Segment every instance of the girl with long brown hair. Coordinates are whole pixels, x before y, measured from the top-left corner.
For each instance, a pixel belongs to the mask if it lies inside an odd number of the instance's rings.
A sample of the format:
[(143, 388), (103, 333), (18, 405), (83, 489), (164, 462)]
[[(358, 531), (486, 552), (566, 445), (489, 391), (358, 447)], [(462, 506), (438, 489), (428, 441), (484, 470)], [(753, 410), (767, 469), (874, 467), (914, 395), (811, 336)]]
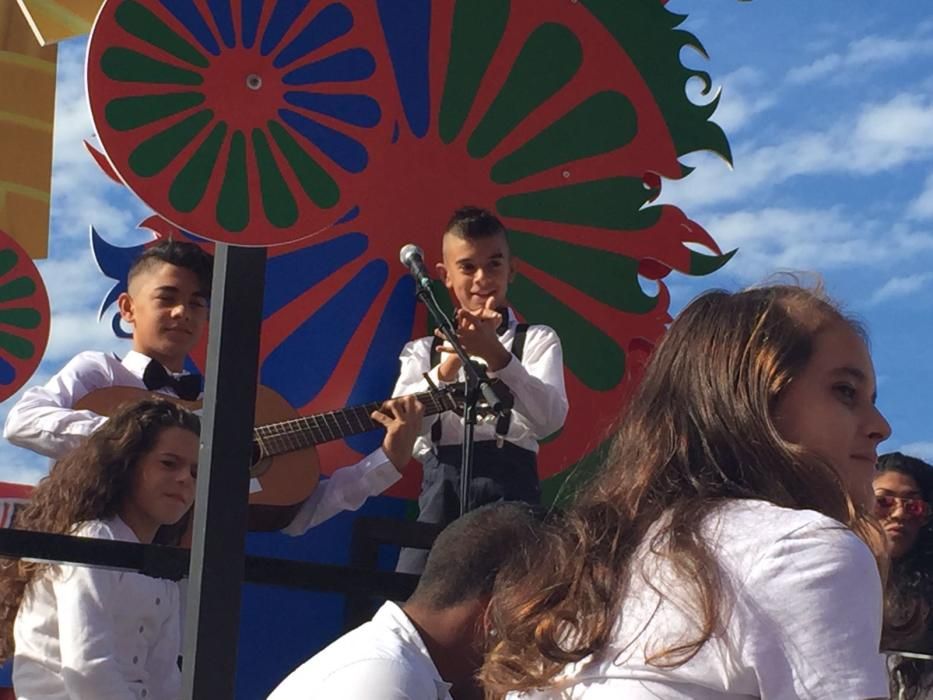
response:
[[(17, 697), (26, 699), (51, 698), (59, 699), (138, 698), (148, 700), (175, 700), (180, 695), (180, 675), (177, 662), (180, 651), (179, 591), (175, 582), (115, 570), (14, 560), (0, 560), (0, 659), (14, 657), (13, 682)], [(20, 529), (144, 543), (164, 541), (166, 532), (185, 517), (193, 504), (198, 451), (199, 418), (166, 400), (147, 400), (122, 408), (78, 448), (54, 464), (14, 523)]]
[(711, 292), (696, 299), (680, 314), (654, 352), (644, 378), (621, 419), (604, 469), (582, 490), (529, 569), (519, 567), (501, 576), (489, 613), (491, 647), (481, 676), (492, 698), (514, 691), (536, 698), (623, 698), (627, 700), (689, 698), (886, 698), (888, 681), (879, 648), (882, 614), (882, 578), (871, 545), (881, 550), (882, 534), (869, 512), (877, 445), (889, 436), (890, 428), (875, 406), (875, 377), (863, 330), (819, 293), (784, 284), (733, 293)]

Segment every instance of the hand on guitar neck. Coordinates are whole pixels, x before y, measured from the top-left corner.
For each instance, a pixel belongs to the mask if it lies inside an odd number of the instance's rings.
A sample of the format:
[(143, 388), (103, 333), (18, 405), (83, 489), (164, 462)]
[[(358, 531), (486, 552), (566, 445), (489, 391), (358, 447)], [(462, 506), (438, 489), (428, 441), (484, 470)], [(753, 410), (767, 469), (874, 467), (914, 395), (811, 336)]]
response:
[(381, 408), (373, 412), (370, 417), (376, 422), (386, 428), (386, 435), (382, 444), (382, 448), (387, 457), (399, 472), (403, 472), (405, 467), (411, 459), (414, 443), (421, 431), (424, 408), (415, 396), (410, 395), (384, 402)]
[[(414, 442), (422, 427), (422, 417), (458, 409), (460, 400), (452, 389), (434, 390), (391, 400), (300, 417), (283, 397), (267, 387), (259, 386), (257, 391), (253, 451), (249, 475), (260, 482), (261, 490), (250, 494), (250, 530), (278, 530), (289, 524), (300, 506), (313, 492), (318, 482), (319, 466), (315, 445), (384, 427), (387, 431), (382, 447), (387, 457), (400, 472), (410, 460)], [(130, 387), (111, 387), (91, 392), (76, 404), (76, 410), (88, 410), (109, 417), (121, 404), (153, 396), (153, 392)], [(195, 412), (201, 408), (201, 401), (186, 401), (158, 393), (159, 398), (170, 399)]]

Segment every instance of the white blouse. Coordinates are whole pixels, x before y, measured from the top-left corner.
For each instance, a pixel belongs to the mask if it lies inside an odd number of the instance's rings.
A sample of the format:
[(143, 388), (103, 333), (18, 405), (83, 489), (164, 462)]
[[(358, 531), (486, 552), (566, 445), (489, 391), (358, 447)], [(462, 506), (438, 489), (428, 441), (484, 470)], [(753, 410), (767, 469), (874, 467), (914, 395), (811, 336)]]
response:
[[(57, 565), (46, 571), (28, 587), (14, 624), (15, 653), (12, 682), (18, 699), (25, 700), (176, 700), (180, 697), (181, 677), (177, 662), (180, 652), (179, 591), (175, 582), (122, 571), (79, 566)], [(118, 517), (109, 520), (84, 523), (75, 535), (104, 539), (139, 542), (132, 530)]]
[(688, 585), (669, 563), (641, 545), (613, 639), (602, 653), (568, 667), (555, 687), (521, 696), (529, 700), (616, 700), (736, 700), (752, 698), (767, 700), (862, 700), (889, 697), (885, 659), (879, 651), (882, 620), (882, 588), (878, 568), (868, 547), (842, 524), (814, 511), (785, 509), (764, 501), (737, 500), (727, 502), (699, 526), (720, 564), (722, 578), (723, 624), (692, 659), (674, 668), (657, 667), (647, 660), (652, 654), (699, 633), (698, 614)]

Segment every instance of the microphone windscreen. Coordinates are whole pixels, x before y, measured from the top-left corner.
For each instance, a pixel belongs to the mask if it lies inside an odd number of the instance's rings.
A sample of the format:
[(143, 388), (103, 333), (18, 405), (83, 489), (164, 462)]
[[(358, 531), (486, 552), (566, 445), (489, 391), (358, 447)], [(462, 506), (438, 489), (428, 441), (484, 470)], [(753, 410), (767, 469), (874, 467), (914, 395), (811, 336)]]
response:
[(408, 266), (412, 257), (416, 255), (423, 260), (423, 252), (421, 248), (414, 244), (409, 243), (403, 246), (400, 250), (399, 259), (402, 264)]

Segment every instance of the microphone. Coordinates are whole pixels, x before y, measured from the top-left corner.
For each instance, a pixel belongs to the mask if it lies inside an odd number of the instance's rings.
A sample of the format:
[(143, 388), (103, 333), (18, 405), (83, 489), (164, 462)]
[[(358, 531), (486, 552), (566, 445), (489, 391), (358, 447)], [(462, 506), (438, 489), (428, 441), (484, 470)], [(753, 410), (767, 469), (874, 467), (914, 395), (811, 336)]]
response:
[(424, 264), (422, 248), (410, 243), (403, 246), (400, 251), (399, 258), (402, 264), (408, 268), (409, 272), (414, 279), (418, 287), (424, 290), (431, 290), (431, 279)]

